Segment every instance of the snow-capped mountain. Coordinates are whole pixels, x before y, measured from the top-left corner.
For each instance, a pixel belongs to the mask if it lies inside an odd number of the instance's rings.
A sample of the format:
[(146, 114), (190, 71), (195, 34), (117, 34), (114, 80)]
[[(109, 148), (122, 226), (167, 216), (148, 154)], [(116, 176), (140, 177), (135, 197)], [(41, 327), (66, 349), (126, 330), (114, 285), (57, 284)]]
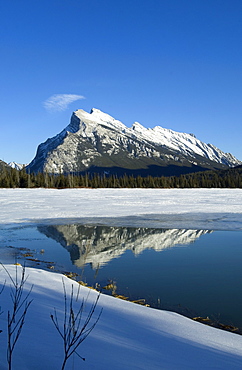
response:
[(91, 172), (126, 173), (160, 175), (170, 175), (181, 173), (193, 172), (204, 169), (224, 168), (241, 164), (232, 154), (225, 153), (211, 144), (206, 144), (197, 139), (193, 134), (180, 133), (157, 126), (151, 129), (143, 127), (140, 123), (136, 122), (129, 128), (119, 121), (97, 109), (92, 109), (90, 114), (82, 110), (75, 111), (72, 115), (70, 123), (61, 133), (39, 145), (36, 156), (26, 168), (31, 172), (67, 173), (72, 172), (78, 173)]
[(9, 162), (8, 165), (9, 166), (12, 168), (19, 170), (21, 170), (27, 165), (25, 164), (21, 164), (14, 162)]
[(54, 239), (69, 251), (72, 262), (78, 267), (82, 267), (86, 264), (91, 264), (92, 268), (95, 269), (106, 264), (114, 258), (120, 257), (125, 251), (130, 250), (136, 255), (140, 254), (146, 249), (152, 249), (158, 252), (176, 246), (183, 246), (192, 243), (203, 235), (212, 232), (207, 230), (168, 229), (157, 229), (143, 228), (98, 226), (86, 226), (78, 224), (71, 224), (67, 225), (57, 225), (39, 226), (38, 230), (49, 238)]

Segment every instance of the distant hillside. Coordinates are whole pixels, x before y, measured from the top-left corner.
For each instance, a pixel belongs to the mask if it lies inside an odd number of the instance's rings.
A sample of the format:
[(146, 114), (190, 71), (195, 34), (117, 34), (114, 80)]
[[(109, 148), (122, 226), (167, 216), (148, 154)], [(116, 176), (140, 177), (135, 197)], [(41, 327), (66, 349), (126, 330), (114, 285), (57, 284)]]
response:
[(4, 165), (0, 173), (0, 187), (14, 187), (31, 188), (35, 187), (52, 188), (107, 188), (242, 188), (242, 165), (224, 170), (213, 170), (198, 172), (190, 174), (183, 174), (179, 176), (148, 176), (144, 177), (140, 176), (135, 177), (126, 175), (121, 176), (111, 175), (88, 174), (84, 175), (62, 174), (57, 175), (53, 174), (34, 173), (30, 174), (26, 173), (25, 169), (20, 171), (12, 168), (7, 169)]
[(240, 165), (235, 167), (224, 170), (209, 171), (205, 171), (191, 174), (185, 175), (179, 177), (179, 187), (200, 187), (205, 188), (203, 187), (216, 188), (242, 188), (242, 165)]
[(9, 169), (10, 167), (7, 163), (1, 160), (0, 161), (0, 171), (3, 171), (5, 169)]

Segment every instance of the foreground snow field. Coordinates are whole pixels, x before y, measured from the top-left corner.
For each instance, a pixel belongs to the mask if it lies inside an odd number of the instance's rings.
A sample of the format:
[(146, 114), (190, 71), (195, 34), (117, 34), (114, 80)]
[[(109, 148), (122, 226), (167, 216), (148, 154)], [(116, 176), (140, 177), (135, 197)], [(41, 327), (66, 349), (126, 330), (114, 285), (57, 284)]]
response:
[[(78, 219), (82, 222), (102, 222), (135, 226), (195, 228), (230, 230), (242, 230), (242, 189), (236, 189), (117, 189), (76, 189), (72, 190), (22, 189), (0, 189), (0, 231), (12, 223), (49, 222)], [(114, 298), (110, 296), (101, 295), (96, 312), (103, 308), (103, 312), (97, 325), (80, 347), (78, 353), (86, 359), (85, 363), (76, 356), (69, 360), (67, 369), (78, 369), (82, 368), (103, 370), (118, 369), (242, 369), (242, 336), (219, 330), (196, 322), (175, 313), (148, 308)], [(26, 369), (60, 369), (63, 355), (62, 344), (60, 337), (49, 317), (55, 306), (60, 322), (63, 314), (63, 298), (62, 275), (26, 267), (27, 281), (24, 288), (28, 291), (33, 283), (33, 288), (30, 298), (34, 300), (30, 306), (22, 332), (13, 354), (13, 369), (21, 370)], [(0, 317), (0, 355), (0, 369), (7, 369), (6, 354), (7, 311), (11, 308), (9, 279), (4, 269), (0, 266), (0, 284), (6, 280), (6, 285), (0, 297), (0, 305), (3, 313)], [(85, 312), (88, 313), (90, 305), (95, 299), (97, 293), (81, 286), (81, 297), (88, 297)], [(78, 283), (64, 277), (66, 287), (69, 294), (72, 283), (77, 290)], [(13, 276), (16, 270), (21, 271), (21, 266), (5, 265)]]
[[(241, 369), (242, 359), (242, 336), (218, 330), (193, 321), (175, 313), (157, 310), (141, 306), (114, 298), (109, 296), (101, 295), (96, 311), (96, 318), (102, 307), (103, 309), (100, 319), (92, 332), (80, 346), (78, 351), (80, 355), (86, 358), (85, 362), (76, 356), (69, 360), (67, 369), (127, 369)], [(60, 337), (50, 319), (50, 314), (56, 309), (60, 323), (63, 316), (64, 302), (63, 298), (62, 275), (26, 267), (26, 273), (28, 277), (25, 287), (28, 292), (33, 283), (33, 290), (30, 297), (33, 301), (28, 311), (22, 333), (13, 356), (13, 369), (33, 369), (37, 370), (48, 369), (60, 369), (63, 355), (62, 343)], [(9, 280), (3, 268), (1, 268), (0, 275), (1, 282), (7, 279), (6, 287), (0, 297), (3, 313), (0, 318), (0, 326), (3, 331), (0, 336), (1, 369), (8, 369), (5, 364), (7, 339), (6, 334), (6, 314), (11, 305), (9, 299)], [(80, 297), (89, 297), (85, 312), (87, 313), (97, 293), (81, 286)], [(72, 283), (77, 290), (78, 283), (64, 277), (66, 289), (70, 293)], [(6, 265), (8, 270), (14, 277), (16, 266), (12, 265)], [(18, 271), (21, 272), (21, 267), (17, 266)]]

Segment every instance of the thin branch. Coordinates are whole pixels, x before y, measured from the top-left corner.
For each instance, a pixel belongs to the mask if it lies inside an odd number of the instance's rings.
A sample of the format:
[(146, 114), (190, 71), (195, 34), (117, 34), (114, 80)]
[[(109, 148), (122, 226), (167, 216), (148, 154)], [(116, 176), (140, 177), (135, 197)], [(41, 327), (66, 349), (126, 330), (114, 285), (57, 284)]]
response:
[(20, 279), (18, 276), (18, 271), (16, 265), (15, 275), (14, 279), (5, 266), (1, 262), (1, 264), (8, 276), (12, 285), (10, 295), (12, 302), (13, 307), (11, 312), (9, 309), (8, 314), (8, 344), (7, 353), (8, 369), (11, 370), (12, 366), (12, 362), (13, 352), (20, 335), (22, 331), (23, 326), (25, 322), (26, 315), (32, 300), (28, 300), (33, 288), (33, 284), (30, 288), (27, 294), (23, 297), (24, 290), (24, 286), (28, 277), (25, 276), (25, 266), (22, 267), (22, 271)]
[[(83, 299), (79, 307), (76, 312), (73, 306), (74, 298), (73, 285), (72, 285), (69, 299), (69, 303), (67, 299), (67, 294), (65, 284), (62, 278), (63, 287), (64, 301), (64, 309), (63, 328), (60, 327), (57, 316), (56, 309), (54, 309), (54, 314), (49, 315), (51, 319), (58, 332), (63, 340), (64, 350), (64, 357), (62, 365), (62, 370), (65, 368), (67, 360), (75, 353), (79, 357), (83, 360), (86, 360), (76, 352), (80, 344), (84, 341), (94, 328), (99, 320), (102, 312), (102, 308), (97, 318), (92, 325), (91, 321), (95, 312), (100, 295), (100, 292), (99, 294), (89, 310), (86, 318), (82, 324), (82, 321), (85, 305), (89, 295), (87, 296), (86, 300)], [(76, 298), (76, 302), (78, 300), (80, 289), (78, 287)]]

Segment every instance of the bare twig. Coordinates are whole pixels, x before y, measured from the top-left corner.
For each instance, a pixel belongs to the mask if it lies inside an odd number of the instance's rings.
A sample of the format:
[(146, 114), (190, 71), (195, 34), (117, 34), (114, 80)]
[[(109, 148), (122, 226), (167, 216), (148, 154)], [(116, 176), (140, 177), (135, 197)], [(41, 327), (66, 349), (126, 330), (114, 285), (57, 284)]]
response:
[[(82, 323), (84, 309), (86, 301), (83, 299), (81, 303), (79, 308), (75, 311), (73, 307), (73, 285), (72, 285), (70, 297), (68, 303), (66, 289), (63, 278), (62, 280), (63, 284), (64, 300), (64, 317), (63, 328), (61, 328), (57, 315), (55, 308), (54, 313), (50, 315), (52, 321), (58, 332), (63, 340), (64, 348), (64, 357), (62, 365), (62, 370), (64, 369), (67, 361), (74, 353), (83, 360), (86, 359), (82, 357), (76, 352), (79, 346), (87, 337), (95, 327), (102, 313), (102, 308), (97, 318), (92, 324), (91, 320), (95, 311), (100, 295), (100, 293), (94, 302), (91, 307), (86, 317)], [(79, 294), (79, 290), (78, 289), (76, 300)]]
[[(0, 294), (3, 292), (6, 282), (6, 279), (0, 290)], [(1, 305), (0, 307), (0, 316), (3, 312), (1, 309)], [(0, 328), (0, 333), (2, 333), (2, 331)]]
[(14, 349), (17, 342), (21, 333), (25, 320), (28, 309), (32, 301), (28, 299), (33, 287), (33, 284), (24, 298), (23, 294), (24, 290), (24, 285), (26, 282), (27, 278), (25, 275), (25, 266), (22, 267), (22, 273), (19, 279), (18, 274), (17, 266), (16, 265), (15, 275), (14, 279), (6, 268), (2, 263), (2, 266), (8, 275), (10, 279), (12, 285), (10, 295), (12, 302), (12, 311), (8, 310), (8, 346), (7, 353), (8, 369), (11, 370), (12, 366), (12, 358)]

